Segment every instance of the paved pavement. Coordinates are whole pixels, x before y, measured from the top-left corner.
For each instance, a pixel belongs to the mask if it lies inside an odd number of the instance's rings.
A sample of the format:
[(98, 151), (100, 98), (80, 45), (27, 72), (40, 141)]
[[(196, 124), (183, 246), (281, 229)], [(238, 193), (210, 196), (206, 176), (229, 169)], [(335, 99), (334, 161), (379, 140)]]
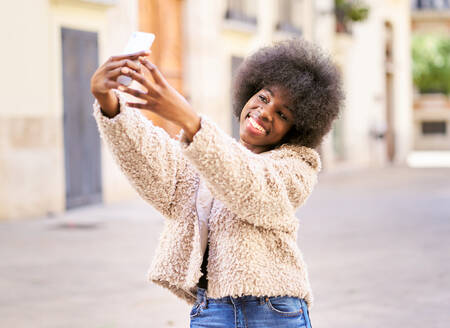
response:
[[(309, 267), (310, 277), (315, 294), (315, 305), (311, 313), (313, 328), (432, 327), (450, 327), (450, 169), (423, 169), (391, 168), (383, 170), (368, 170), (334, 174), (322, 174), (318, 186), (304, 207), (298, 212), (301, 222), (299, 242)], [(146, 272), (162, 226), (162, 218), (141, 200), (118, 205), (90, 207), (69, 212), (63, 216), (22, 221), (0, 223), (0, 327), (88, 327), (101, 328), (124, 327), (188, 327), (189, 307), (161, 288), (146, 282)]]

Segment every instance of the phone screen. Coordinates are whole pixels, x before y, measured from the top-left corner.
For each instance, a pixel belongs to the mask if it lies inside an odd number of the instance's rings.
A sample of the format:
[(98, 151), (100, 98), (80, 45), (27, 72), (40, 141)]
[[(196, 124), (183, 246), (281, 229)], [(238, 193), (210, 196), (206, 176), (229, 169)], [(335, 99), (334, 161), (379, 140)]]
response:
[(133, 32), (129, 39), (127, 44), (125, 48), (124, 49), (123, 54), (128, 54), (138, 52), (144, 50), (149, 50), (155, 38), (155, 35), (151, 33), (139, 32)]
[[(151, 33), (141, 32), (133, 32), (130, 37), (126, 46), (122, 54), (129, 54), (134, 53), (145, 50), (149, 50), (155, 38), (155, 35)], [(118, 77), (117, 82), (127, 86), (131, 85), (132, 79), (127, 76), (122, 75)]]

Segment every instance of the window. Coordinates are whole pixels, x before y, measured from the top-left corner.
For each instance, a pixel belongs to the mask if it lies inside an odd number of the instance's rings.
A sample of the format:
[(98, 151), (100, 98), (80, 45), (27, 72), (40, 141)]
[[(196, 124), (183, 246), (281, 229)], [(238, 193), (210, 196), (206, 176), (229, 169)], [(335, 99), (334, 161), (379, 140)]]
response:
[(422, 122), (421, 124), (422, 130), (422, 134), (425, 135), (446, 135), (446, 122), (444, 121), (429, 121), (427, 122)]
[(246, 23), (253, 24), (257, 24), (257, 8), (258, 0), (227, 0), (227, 8), (225, 16), (226, 19), (241, 21)]
[(450, 9), (450, 0), (413, 0), (412, 3), (412, 7), (419, 10), (428, 9), (438, 10), (443, 9)]
[(278, 3), (279, 17), (279, 21), (276, 27), (277, 30), (284, 31), (296, 34), (302, 34), (302, 16), (304, 13), (304, 0), (279, 0)]

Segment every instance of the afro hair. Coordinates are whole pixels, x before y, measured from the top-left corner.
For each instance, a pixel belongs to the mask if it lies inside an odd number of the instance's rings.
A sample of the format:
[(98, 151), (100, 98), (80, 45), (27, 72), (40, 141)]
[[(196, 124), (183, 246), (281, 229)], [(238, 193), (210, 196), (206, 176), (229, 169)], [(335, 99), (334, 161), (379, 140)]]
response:
[(285, 88), (291, 98), (295, 120), (294, 125), (285, 137), (282, 142), (296, 144), (312, 148), (318, 147), (321, 143), (324, 136), (330, 131), (333, 122), (338, 116), (343, 100), (342, 86), (340, 73), (329, 57), (324, 54), (318, 47), (302, 39), (292, 39), (276, 43), (272, 46), (262, 48), (247, 58), (239, 67), (234, 81), (233, 92), (233, 110), (238, 120), (244, 106), (252, 96), (265, 87), (276, 86)]

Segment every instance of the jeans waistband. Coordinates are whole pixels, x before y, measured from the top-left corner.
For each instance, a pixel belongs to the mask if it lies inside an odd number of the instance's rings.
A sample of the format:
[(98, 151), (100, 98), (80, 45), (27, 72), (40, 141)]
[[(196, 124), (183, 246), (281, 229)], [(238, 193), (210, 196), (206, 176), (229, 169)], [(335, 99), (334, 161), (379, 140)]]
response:
[(242, 303), (253, 301), (257, 301), (261, 303), (261, 304), (266, 302), (267, 301), (267, 297), (259, 296), (250, 296), (232, 297), (228, 296), (220, 298), (208, 298), (207, 295), (207, 291), (203, 288), (198, 287), (197, 292), (197, 302), (200, 303), (207, 304), (208, 302), (233, 304)]

